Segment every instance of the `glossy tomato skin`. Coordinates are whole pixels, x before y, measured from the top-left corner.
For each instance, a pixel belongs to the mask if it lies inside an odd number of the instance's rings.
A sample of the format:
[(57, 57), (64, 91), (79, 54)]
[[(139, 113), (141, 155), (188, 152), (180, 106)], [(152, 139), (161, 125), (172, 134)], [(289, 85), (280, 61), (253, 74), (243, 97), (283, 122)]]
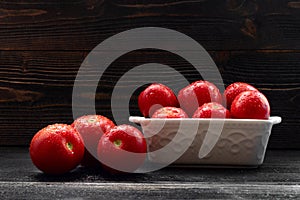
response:
[(57, 174), (55, 175), (66, 173), (75, 168), (79, 164), (83, 157), (84, 151), (84, 144), (82, 139), (79, 133), (73, 128), (69, 125), (65, 124), (54, 124), (46, 127), (37, 132), (34, 136), (31, 141), (29, 150), (31, 159), (35, 166), (39, 169), (45, 173), (50, 174)]
[(173, 107), (165, 107), (161, 108), (156, 111), (155, 112), (152, 116), (152, 118), (188, 118), (188, 116), (181, 108)]
[(269, 119), (270, 115), (270, 106), (268, 101), (266, 97), (261, 93), (257, 91), (247, 91), (240, 93), (234, 100), (231, 106), (231, 114), (233, 118), (250, 119)]
[(140, 94), (138, 98), (138, 105), (141, 112), (144, 117), (148, 117), (152, 115), (156, 110), (162, 107), (168, 107), (166, 106), (174, 107), (178, 107), (179, 105), (177, 98), (173, 91), (168, 87), (162, 84), (156, 83), (154, 83), (149, 86), (143, 91)]
[(196, 109), (201, 106), (205, 103), (213, 102), (222, 103), (222, 96), (219, 90), (213, 83), (206, 81), (199, 80), (199, 81), (194, 82), (179, 91), (178, 96), (178, 100), (182, 109), (191, 117), (196, 110)]
[(98, 159), (102, 162), (104, 169), (107, 169), (110, 173), (129, 172), (133, 172), (143, 164), (146, 157), (147, 147), (146, 141), (143, 135), (139, 130), (132, 126), (123, 124), (123, 125), (117, 126), (113, 128), (101, 137), (98, 146)]
[(101, 164), (100, 163), (97, 158), (97, 149), (98, 143), (101, 137), (104, 133), (108, 131), (115, 126), (114, 122), (109, 119), (108, 118), (101, 115), (86, 115), (78, 118), (73, 122), (71, 126), (75, 128), (81, 135), (83, 139), (85, 146), (85, 151), (84, 156), (81, 162), (82, 167), (83, 166), (90, 167), (97, 167)]
[(210, 102), (212, 103), (206, 103), (202, 105), (202, 106), (197, 109), (193, 115), (193, 118), (230, 118), (231, 116), (229, 110), (227, 110), (224, 106), (220, 104), (215, 102)]
[(242, 92), (247, 91), (259, 91), (255, 87), (247, 83), (241, 82), (235, 82), (226, 87), (226, 88), (223, 95), (224, 101), (225, 102), (228, 109), (230, 109), (232, 103), (236, 96)]

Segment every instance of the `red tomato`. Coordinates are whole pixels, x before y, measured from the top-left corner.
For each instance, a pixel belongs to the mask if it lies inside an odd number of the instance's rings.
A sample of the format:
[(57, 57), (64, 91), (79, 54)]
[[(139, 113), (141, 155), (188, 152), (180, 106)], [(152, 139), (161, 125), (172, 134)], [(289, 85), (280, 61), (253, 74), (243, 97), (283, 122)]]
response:
[(234, 100), (231, 106), (231, 114), (233, 118), (258, 119), (268, 119), (270, 116), (270, 106), (268, 101), (266, 97), (261, 93), (257, 91), (246, 91), (241, 93), (234, 99)]
[(158, 109), (152, 116), (152, 118), (188, 118), (188, 116), (182, 109), (174, 107), (165, 107)]
[(71, 126), (75, 128), (81, 135), (84, 141), (85, 147), (85, 151), (84, 156), (82, 160), (81, 165), (89, 167), (95, 167), (99, 165), (100, 164), (98, 160), (97, 159), (97, 149), (98, 143), (102, 135), (116, 125), (109, 119), (101, 115), (85, 115), (87, 116), (82, 116), (76, 119)]
[(179, 105), (178, 101), (175, 94), (173, 92), (170, 88), (162, 84), (156, 83), (154, 83), (149, 86), (142, 92), (140, 94), (138, 98), (138, 102), (139, 108), (143, 116), (146, 117), (150, 116), (158, 109), (162, 107), (168, 107), (166, 106), (174, 107), (178, 107)]
[(227, 108), (230, 109), (232, 103), (236, 96), (242, 92), (250, 90), (253, 91), (259, 91), (254, 87), (246, 83), (240, 82), (236, 82), (231, 84), (225, 89), (223, 96), (226, 102)]
[(178, 98), (181, 108), (191, 117), (196, 110), (196, 109), (201, 106), (205, 103), (213, 102), (222, 103), (222, 97), (219, 90), (214, 84), (207, 81), (203, 81), (201, 80), (192, 83), (186, 87), (180, 90), (179, 95), (178, 93)]
[(79, 164), (83, 157), (84, 151), (84, 144), (82, 139), (79, 133), (75, 129), (70, 126), (66, 124), (54, 124), (46, 127), (37, 132), (31, 141), (30, 148), (29, 150), (32, 161), (36, 167), (45, 173), (50, 174), (62, 174), (68, 172), (73, 169)]
[(229, 110), (228, 110), (220, 104), (215, 102), (210, 102), (212, 103), (206, 103), (204, 104), (196, 110), (193, 116), (193, 118), (230, 118), (230, 114)]
[(103, 163), (103, 167), (112, 173), (121, 172), (133, 172), (143, 164), (146, 157), (147, 148), (146, 141), (143, 135), (139, 130), (132, 126), (128, 125), (121, 125), (115, 127), (111, 129), (102, 136), (99, 142), (98, 147), (98, 156), (99, 160)]

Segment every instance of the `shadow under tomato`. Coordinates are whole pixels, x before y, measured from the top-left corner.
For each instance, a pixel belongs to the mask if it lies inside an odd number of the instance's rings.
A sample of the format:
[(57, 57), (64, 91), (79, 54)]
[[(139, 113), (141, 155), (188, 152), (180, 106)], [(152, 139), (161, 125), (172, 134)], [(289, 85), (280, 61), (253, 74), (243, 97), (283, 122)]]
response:
[(45, 182), (102, 182), (115, 181), (122, 182), (142, 180), (146, 180), (147, 174), (127, 173), (120, 173), (112, 174), (105, 170), (100, 167), (94, 168), (84, 167), (80, 166), (70, 172), (63, 174), (59, 175), (55, 175), (47, 174), (41, 172), (37, 174), (35, 174), (33, 178), (38, 181)]

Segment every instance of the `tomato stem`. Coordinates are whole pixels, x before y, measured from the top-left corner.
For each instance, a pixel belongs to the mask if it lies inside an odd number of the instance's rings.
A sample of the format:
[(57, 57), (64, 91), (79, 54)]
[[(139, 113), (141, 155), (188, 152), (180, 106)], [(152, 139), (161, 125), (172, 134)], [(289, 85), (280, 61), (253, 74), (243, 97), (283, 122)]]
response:
[(119, 140), (115, 140), (114, 142), (114, 146), (115, 145), (118, 147), (120, 147), (122, 143), (122, 141), (118, 139)]
[(71, 142), (67, 142), (66, 145), (69, 150), (72, 150), (73, 148), (73, 144)]
[(93, 123), (97, 121), (95, 120), (97, 119), (92, 118), (88, 119), (88, 121), (89, 123)]

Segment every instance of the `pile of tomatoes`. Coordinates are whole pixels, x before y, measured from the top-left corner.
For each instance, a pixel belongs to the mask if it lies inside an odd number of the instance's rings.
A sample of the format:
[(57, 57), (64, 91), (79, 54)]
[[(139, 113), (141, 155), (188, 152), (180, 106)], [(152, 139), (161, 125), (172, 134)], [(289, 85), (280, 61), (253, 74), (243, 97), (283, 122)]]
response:
[[(45, 173), (50, 174), (61, 174), (66, 173), (74, 169), (79, 165), (87, 167), (101, 167), (110, 173), (127, 172), (133, 172), (143, 164), (146, 157), (147, 149), (146, 141), (143, 135), (137, 128), (125, 124), (117, 126), (109, 119), (101, 115), (88, 115), (77, 118), (71, 125), (63, 124), (55, 124), (47, 126), (36, 133), (32, 139), (30, 146), (30, 154), (32, 161), (36, 167)], [(179, 91), (177, 97), (170, 88), (162, 84), (157, 83), (153, 83), (140, 93), (138, 100), (139, 109), (144, 117), (161, 118), (236, 118), (259, 119), (268, 119), (270, 115), (270, 107), (267, 98), (256, 88), (246, 83), (237, 82), (228, 86), (222, 95), (218, 88), (212, 83), (200, 80), (192, 83)], [(134, 156), (127, 152), (132, 152)]]
[(186, 118), (190, 117), (197, 118), (229, 118), (252, 119), (268, 119), (270, 115), (270, 106), (266, 97), (254, 87), (246, 83), (238, 82), (229, 85), (225, 90), (223, 94), (221, 94), (218, 88), (211, 82), (201, 80), (192, 83), (179, 91), (177, 97), (171, 89), (163, 84), (155, 83), (149, 86), (139, 95), (138, 102), (140, 109), (144, 117), (163, 118)]

